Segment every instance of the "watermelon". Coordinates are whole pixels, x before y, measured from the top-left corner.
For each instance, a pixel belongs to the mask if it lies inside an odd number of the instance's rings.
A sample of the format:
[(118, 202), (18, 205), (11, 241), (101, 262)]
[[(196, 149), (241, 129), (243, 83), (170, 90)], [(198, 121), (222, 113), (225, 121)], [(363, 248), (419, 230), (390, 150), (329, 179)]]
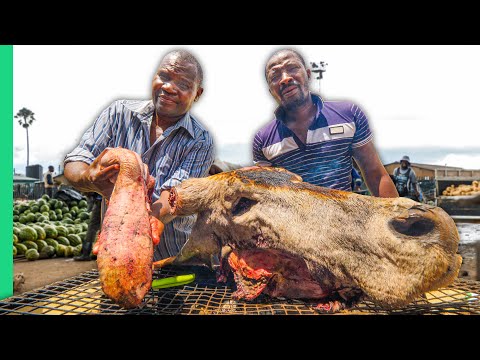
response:
[(51, 199), (50, 198), (49, 195), (45, 194), (41, 196), (41, 198), (47, 201)]
[(64, 219), (67, 218), (73, 219), (73, 215), (71, 213), (67, 212), (65, 213), (63, 213), (63, 217)]
[(56, 229), (59, 237), (60, 236), (67, 237), (67, 236), (69, 233), (69, 232), (65, 226), (57, 226)]
[(47, 246), (51, 246), (56, 250), (59, 244), (58, 243), (56, 240), (50, 238), (46, 238), (48, 239), (45, 239), (45, 242), (49, 245)]
[(62, 215), (62, 210), (60, 209), (55, 209), (55, 214), (58, 215)]
[(27, 216), (26, 214), (27, 218), (27, 223), (29, 222), (33, 222), (37, 221), (35, 214), (31, 213), (30, 212)]
[(14, 245), (13, 248), (13, 257), (17, 256), (17, 254), (18, 252), (16, 247)]
[(62, 209), (62, 214), (65, 214), (69, 212), (69, 208), (65, 206), (66, 207), (62, 207), (62, 208), (61, 211)]
[(86, 200), (82, 200), (78, 203), (78, 207), (81, 208), (87, 208), (88, 206), (88, 204)]
[(22, 228), (16, 227), (14, 225), (13, 230), (13, 234), (17, 236), (18, 237), (20, 233), (21, 229)]
[(16, 247), (17, 251), (17, 255), (24, 255), (27, 250), (28, 250), (27, 246), (22, 243), (19, 243), (14, 245)]
[(43, 259), (48, 258), (52, 258), (55, 254), (56, 252), (54, 247), (49, 245), (46, 245), (40, 252), (40, 258)]
[(36, 243), (38, 247), (38, 251), (41, 252), (44, 247), (49, 245), (43, 240), (36, 240), (35, 243)]
[(67, 217), (66, 219), (64, 215), (64, 219), (63, 217), (62, 222), (64, 224), (74, 224), (74, 221), (70, 218)]
[(40, 208), (38, 205), (33, 205), (30, 209), (32, 213), (38, 213)]
[(19, 236), (19, 240), (23, 242), (26, 241), (33, 241), (37, 239), (38, 237), (36, 230), (29, 226), (26, 226), (22, 229), (21, 230)]
[(17, 244), (19, 241), (19, 240), (16, 234), (13, 234), (13, 244)]
[(40, 207), (47, 204), (47, 201), (45, 199), (39, 198), (41, 199), (37, 200), (36, 204)]
[(83, 232), (82, 232), (78, 234), (77, 234), (80, 238), (83, 242), (84, 241), (86, 237), (87, 232), (85, 231)]
[(65, 256), (68, 257), (69, 257), (73, 256), (75, 248), (72, 246), (66, 246)]
[(33, 241), (24, 241), (23, 244), (29, 249), (33, 249), (38, 250), (38, 245)]
[(62, 245), (69, 246), (70, 244), (70, 240), (69, 242), (68, 238), (61, 236), (60, 236), (56, 238), (57, 243)]
[(28, 249), (25, 253), (25, 257), (30, 261), (34, 261), (38, 259), (39, 259), (39, 254), (37, 250), (35, 249)]
[(56, 250), (56, 255), (59, 257), (64, 257), (65, 255), (66, 250), (66, 246), (61, 244), (59, 244)]
[(44, 229), (48, 238), (57, 238), (58, 234), (58, 233), (55, 227), (51, 225), (46, 225)]
[(49, 206), (47, 205), (42, 205), (40, 208), (40, 212), (47, 212), (47, 214), (50, 210)]
[(38, 225), (34, 225), (30, 226), (37, 232), (37, 239), (40, 240), (44, 240), (46, 237), (46, 233), (43, 227), (42, 227)]
[(71, 208), (77, 206), (78, 206), (78, 202), (74, 200), (69, 202), (69, 207)]
[(13, 220), (14, 222), (18, 222), (20, 217), (17, 215), (13, 215)]
[(75, 246), (80, 245), (82, 242), (81, 238), (77, 235), (75, 234), (71, 234), (67, 236), (68, 242), (69, 240), (70, 245)]

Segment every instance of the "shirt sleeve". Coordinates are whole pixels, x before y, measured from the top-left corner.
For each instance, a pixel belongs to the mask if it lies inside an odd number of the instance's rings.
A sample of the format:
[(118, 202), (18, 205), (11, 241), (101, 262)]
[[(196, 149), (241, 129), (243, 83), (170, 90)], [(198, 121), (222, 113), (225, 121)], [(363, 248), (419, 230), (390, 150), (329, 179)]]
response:
[(103, 111), (90, 128), (88, 128), (82, 137), (80, 143), (74, 150), (67, 154), (64, 160), (64, 164), (70, 162), (79, 161), (91, 164), (97, 156), (99, 156), (102, 151), (113, 144), (113, 127), (117, 117), (117, 108), (118, 102), (115, 102)]
[(356, 128), (352, 143), (352, 148), (357, 148), (363, 146), (369, 142), (373, 139), (373, 135), (370, 129), (368, 120), (366, 116), (360, 108), (357, 105), (353, 104), (351, 106), (351, 111)]
[(272, 163), (267, 160), (263, 153), (262, 148), (263, 141), (262, 140), (259, 133), (257, 133), (254, 138), (253, 145), (253, 161), (254, 165), (261, 166), (272, 166)]
[(163, 183), (160, 188), (160, 192), (164, 190), (168, 190), (173, 187), (179, 185), (184, 180), (190, 178), (195, 178), (204, 177), (209, 174), (209, 170), (214, 161), (215, 155), (213, 140), (209, 137), (201, 140), (194, 144), (192, 148), (170, 178)]

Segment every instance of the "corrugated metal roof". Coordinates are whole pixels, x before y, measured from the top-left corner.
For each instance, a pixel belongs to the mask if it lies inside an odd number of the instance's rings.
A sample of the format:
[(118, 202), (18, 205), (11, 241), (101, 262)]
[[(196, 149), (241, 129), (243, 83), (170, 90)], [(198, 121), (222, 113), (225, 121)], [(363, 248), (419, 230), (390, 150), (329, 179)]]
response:
[[(434, 169), (441, 170), (463, 170), (463, 168), (459, 167), (455, 167), (440, 165), (421, 164), (419, 163), (411, 163), (411, 166), (414, 166), (420, 168), (431, 170), (436, 170)], [(397, 162), (387, 163), (389, 164), (384, 164), (384, 166), (388, 166), (393, 164), (399, 166), (400, 164), (398, 161)]]
[(35, 182), (40, 181), (39, 179), (35, 178), (28, 177), (20, 175), (14, 175), (13, 178), (13, 182)]

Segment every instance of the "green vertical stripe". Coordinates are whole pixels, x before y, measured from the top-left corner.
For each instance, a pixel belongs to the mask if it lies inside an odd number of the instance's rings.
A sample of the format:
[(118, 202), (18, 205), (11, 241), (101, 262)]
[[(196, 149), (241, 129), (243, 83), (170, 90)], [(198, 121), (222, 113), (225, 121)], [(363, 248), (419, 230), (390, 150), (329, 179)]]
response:
[(0, 299), (8, 297), (13, 294), (13, 286), (12, 282), (13, 276), (12, 236), (13, 218), (12, 212), (13, 202), (13, 93), (13, 45), (2, 45), (0, 48), (0, 152), (1, 156), (0, 167)]

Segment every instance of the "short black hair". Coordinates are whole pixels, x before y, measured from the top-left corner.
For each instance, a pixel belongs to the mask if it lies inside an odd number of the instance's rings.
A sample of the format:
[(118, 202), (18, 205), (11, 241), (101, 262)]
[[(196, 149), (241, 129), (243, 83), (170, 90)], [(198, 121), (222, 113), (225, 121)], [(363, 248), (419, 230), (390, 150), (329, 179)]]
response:
[(307, 68), (306, 63), (302, 55), (297, 51), (293, 49), (279, 49), (281, 50), (276, 50), (268, 59), (265, 66), (265, 76), (267, 79), (267, 66), (271, 59), (276, 56), (284, 52), (289, 52), (299, 59), (305, 68), (306, 70)]
[(48, 166), (49, 171), (50, 169), (54, 169), (54, 166), (50, 165), (51, 166)]
[(200, 64), (196, 58), (189, 52), (185, 50), (174, 50), (166, 54), (164, 57), (165, 58), (168, 56), (175, 55), (177, 56), (184, 61), (188, 63), (192, 64), (196, 67), (196, 71), (198, 83), (201, 87), (203, 80), (203, 70)]

